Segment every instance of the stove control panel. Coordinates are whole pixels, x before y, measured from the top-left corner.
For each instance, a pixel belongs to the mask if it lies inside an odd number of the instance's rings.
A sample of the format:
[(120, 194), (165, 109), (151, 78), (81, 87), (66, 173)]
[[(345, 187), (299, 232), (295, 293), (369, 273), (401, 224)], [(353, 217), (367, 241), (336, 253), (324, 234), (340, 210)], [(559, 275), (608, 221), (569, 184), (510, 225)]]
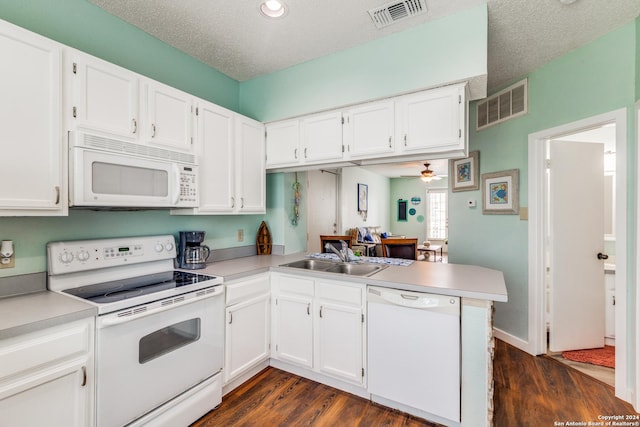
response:
[(118, 266), (171, 259), (176, 258), (175, 242), (174, 237), (170, 235), (162, 236), (147, 236), (127, 238), (88, 240), (61, 242), (52, 242), (47, 245), (48, 265), (49, 275), (63, 274)]

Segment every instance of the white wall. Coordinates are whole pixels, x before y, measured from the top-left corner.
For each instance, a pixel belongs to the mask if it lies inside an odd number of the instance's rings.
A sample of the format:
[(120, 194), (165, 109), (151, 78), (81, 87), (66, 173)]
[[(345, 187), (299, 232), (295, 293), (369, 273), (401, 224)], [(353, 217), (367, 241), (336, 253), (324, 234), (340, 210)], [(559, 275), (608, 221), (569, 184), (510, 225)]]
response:
[[(390, 211), (389, 207), (390, 181), (387, 177), (374, 173), (368, 171), (359, 167), (342, 168), (340, 188), (340, 204), (339, 213), (343, 230), (345, 233), (349, 228), (369, 226), (381, 226), (383, 231), (388, 231), (390, 227)], [(368, 214), (365, 222), (357, 210), (357, 184), (368, 184)]]

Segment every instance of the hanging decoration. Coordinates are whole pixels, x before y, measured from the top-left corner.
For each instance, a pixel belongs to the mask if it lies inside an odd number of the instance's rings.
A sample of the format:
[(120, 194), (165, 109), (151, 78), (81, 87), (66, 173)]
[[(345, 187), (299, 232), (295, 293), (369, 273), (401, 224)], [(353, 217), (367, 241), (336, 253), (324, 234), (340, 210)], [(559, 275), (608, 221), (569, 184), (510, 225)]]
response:
[(298, 175), (296, 171), (295, 176), (295, 181), (292, 187), (294, 191), (294, 199), (293, 212), (293, 216), (290, 223), (294, 226), (298, 226), (299, 214), (299, 208), (301, 196), (300, 190), (301, 186), (298, 180)]

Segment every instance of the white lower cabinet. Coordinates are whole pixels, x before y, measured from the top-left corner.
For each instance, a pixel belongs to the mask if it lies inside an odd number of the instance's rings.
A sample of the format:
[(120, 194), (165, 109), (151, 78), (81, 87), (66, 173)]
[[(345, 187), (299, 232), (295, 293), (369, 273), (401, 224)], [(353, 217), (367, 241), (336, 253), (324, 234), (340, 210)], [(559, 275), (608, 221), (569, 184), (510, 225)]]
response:
[(10, 426), (35, 427), (44, 425), (53, 427), (94, 426), (93, 406), (94, 388), (93, 372), (94, 318), (87, 319), (7, 339), (0, 341), (0, 424)]
[(268, 273), (232, 282), (226, 285), (226, 310), (224, 381), (225, 385), (235, 379), (255, 366), (269, 359), (270, 331), (270, 283)]
[(276, 273), (272, 273), (273, 316), (272, 333), (274, 347), (273, 358), (285, 362), (290, 363), (339, 380), (360, 386), (364, 385), (364, 308), (363, 303), (364, 285), (326, 280), (316, 280), (305, 277)]

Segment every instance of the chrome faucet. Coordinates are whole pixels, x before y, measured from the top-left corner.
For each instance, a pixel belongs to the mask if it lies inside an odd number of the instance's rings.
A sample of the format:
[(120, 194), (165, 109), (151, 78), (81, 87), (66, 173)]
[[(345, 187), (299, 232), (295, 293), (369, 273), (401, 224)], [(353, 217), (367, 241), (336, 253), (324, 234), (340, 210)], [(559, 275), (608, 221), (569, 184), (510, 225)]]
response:
[(340, 242), (343, 249), (339, 250), (336, 247), (330, 243), (326, 243), (324, 248), (330, 250), (339, 256), (340, 261), (344, 262), (348, 262), (349, 260), (349, 256), (348, 245), (345, 241), (341, 240)]

